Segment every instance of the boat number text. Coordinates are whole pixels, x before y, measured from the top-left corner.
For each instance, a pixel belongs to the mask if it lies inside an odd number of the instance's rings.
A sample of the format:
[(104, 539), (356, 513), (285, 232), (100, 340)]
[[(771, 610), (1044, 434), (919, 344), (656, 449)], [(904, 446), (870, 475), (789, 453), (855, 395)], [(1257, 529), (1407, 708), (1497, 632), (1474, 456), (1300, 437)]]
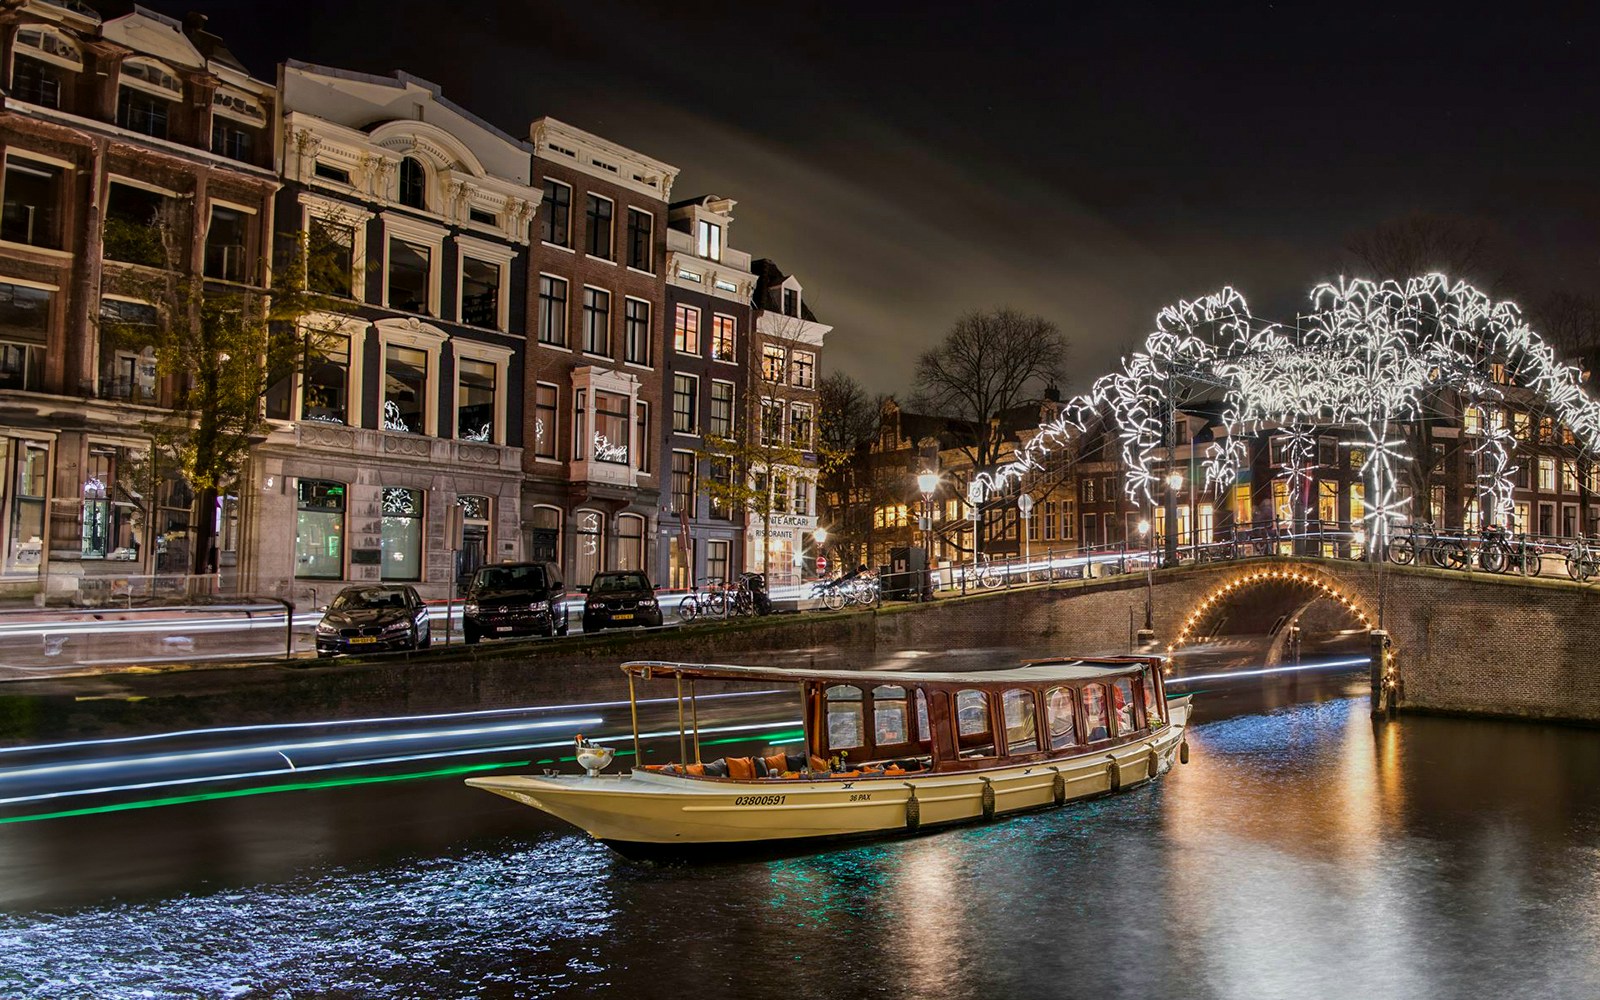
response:
[(850, 801), (854, 802), (857, 801), (870, 801), (870, 793), (855, 793), (850, 796)]
[(782, 805), (787, 795), (771, 794), (765, 795), (752, 795), (736, 796), (734, 804), (738, 806), (752, 805), (757, 806), (763, 806)]

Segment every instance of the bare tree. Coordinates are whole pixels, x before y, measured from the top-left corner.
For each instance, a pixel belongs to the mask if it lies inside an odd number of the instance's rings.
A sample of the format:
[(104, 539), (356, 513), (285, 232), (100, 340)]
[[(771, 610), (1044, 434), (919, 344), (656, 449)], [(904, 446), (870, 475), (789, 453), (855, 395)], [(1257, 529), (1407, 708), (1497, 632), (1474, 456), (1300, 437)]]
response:
[(1535, 330), (1565, 359), (1579, 364), (1592, 373), (1600, 362), (1600, 301), (1593, 296), (1564, 291), (1559, 291), (1549, 296), (1529, 311), (1529, 318)]
[(872, 531), (872, 515), (882, 492), (875, 472), (876, 464), (870, 446), (881, 433), (886, 395), (871, 396), (850, 374), (830, 371), (819, 383), (819, 453), (822, 469), (822, 496), (826, 501), (825, 515), (833, 548), (850, 556), (849, 564), (866, 558)]
[(1419, 212), (1385, 221), (1351, 236), (1345, 249), (1376, 280), (1394, 279), (1403, 282), (1409, 277), (1434, 272), (1443, 273), (1453, 279), (1468, 279), (1486, 290), (1501, 290), (1511, 281), (1511, 270), (1501, 236), (1489, 223), (1475, 218)]
[(990, 311), (969, 313), (959, 318), (940, 345), (921, 354), (916, 365), (914, 405), (933, 413), (960, 419), (973, 425), (973, 441), (961, 445), (977, 470), (989, 469), (1000, 455), (1005, 431), (997, 418), (1028, 400), (1038, 398), (1046, 387), (1061, 380), (1067, 356), (1067, 345), (1057, 325), (1045, 319), (1006, 307)]

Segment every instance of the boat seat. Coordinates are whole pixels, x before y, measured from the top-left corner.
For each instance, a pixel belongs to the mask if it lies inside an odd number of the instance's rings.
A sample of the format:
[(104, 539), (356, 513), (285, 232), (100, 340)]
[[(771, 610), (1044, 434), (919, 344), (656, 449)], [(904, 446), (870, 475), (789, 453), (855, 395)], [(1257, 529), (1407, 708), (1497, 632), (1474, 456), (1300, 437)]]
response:
[(727, 776), (737, 780), (750, 780), (757, 777), (755, 760), (749, 757), (731, 758), (725, 758), (727, 769)]

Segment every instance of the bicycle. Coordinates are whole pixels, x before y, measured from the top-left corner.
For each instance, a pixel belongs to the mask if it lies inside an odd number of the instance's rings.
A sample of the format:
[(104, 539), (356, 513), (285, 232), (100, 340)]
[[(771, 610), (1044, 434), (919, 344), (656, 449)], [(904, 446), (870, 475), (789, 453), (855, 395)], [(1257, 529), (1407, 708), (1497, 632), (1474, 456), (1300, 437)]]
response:
[(1498, 525), (1487, 525), (1480, 529), (1480, 541), (1477, 556), (1478, 566), (1487, 572), (1500, 573), (1509, 571), (1515, 558), (1515, 565), (1520, 569), (1522, 565), (1522, 556), (1520, 552), (1514, 554), (1506, 530)]
[(677, 613), (682, 622), (689, 623), (700, 617), (728, 617), (729, 604), (727, 594), (720, 578), (707, 578), (700, 581), (700, 585), (685, 596), (678, 606)]
[(1580, 533), (1568, 548), (1565, 558), (1566, 569), (1570, 578), (1577, 582), (1586, 583), (1600, 568), (1600, 554), (1589, 543), (1585, 536)]
[(1470, 561), (1463, 539), (1443, 535), (1437, 532), (1432, 522), (1420, 521), (1414, 524), (1410, 532), (1395, 536), (1390, 542), (1387, 554), (1390, 561), (1400, 565), (1408, 565), (1425, 558), (1437, 568), (1465, 569)]
[(995, 570), (990, 560), (985, 556), (972, 574), (974, 582), (983, 589), (994, 589), (1003, 585), (1004, 581), (1003, 576)]

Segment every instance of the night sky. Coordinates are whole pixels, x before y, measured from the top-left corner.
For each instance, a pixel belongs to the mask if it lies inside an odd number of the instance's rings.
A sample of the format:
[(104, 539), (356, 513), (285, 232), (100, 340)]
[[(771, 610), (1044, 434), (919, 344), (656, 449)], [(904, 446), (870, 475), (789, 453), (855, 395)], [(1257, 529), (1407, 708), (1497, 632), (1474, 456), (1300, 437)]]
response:
[(1356, 269), (1344, 251), (1352, 232), (1419, 210), (1481, 220), (1497, 231), (1521, 295), (1596, 289), (1600, 268), (1599, 61), (1594, 20), (1533, 14), (1523, 5), (1500, 5), (1492, 16), (1438, 3), (1412, 13), (1338, 5), (1186, 5), (790, 3), (484, 2), (192, 2), (186, 7), (153, 1), (169, 15), (198, 9), (258, 76), (286, 56), (378, 74), (400, 68), (441, 85), (447, 97), (522, 138), (531, 119), (549, 114), (683, 168), (673, 198), (718, 193), (739, 201), (730, 246), (774, 259), (798, 276), (818, 317), (834, 325), (824, 364), (850, 372), (876, 391), (907, 392), (914, 358), (966, 310), (1007, 304), (1057, 321), (1072, 343), (1073, 386), (1082, 387), (1140, 341), (1160, 306), (1232, 283), (1266, 316), (1290, 318), (1314, 282)]

